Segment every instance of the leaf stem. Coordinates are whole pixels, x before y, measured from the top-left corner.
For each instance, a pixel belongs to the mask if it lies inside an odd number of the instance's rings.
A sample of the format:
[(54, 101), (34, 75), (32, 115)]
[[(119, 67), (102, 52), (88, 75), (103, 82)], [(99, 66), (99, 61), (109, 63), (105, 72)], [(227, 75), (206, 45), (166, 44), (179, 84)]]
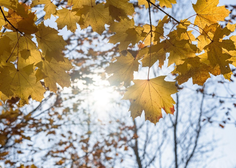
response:
[(146, 0), (147, 2), (151, 4), (157, 8), (162, 12), (171, 18), (176, 22), (179, 24), (180, 22), (172, 16), (171, 15), (167, 13), (162, 9), (158, 6), (149, 0)]

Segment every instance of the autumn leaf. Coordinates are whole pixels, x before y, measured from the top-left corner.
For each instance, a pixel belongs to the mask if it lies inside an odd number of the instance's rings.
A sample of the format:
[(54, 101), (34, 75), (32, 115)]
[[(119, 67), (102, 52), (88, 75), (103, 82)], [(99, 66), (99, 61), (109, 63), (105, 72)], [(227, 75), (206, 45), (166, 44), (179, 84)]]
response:
[(108, 7), (109, 8), (109, 12), (112, 18), (113, 18), (118, 21), (120, 21), (120, 19), (127, 18), (129, 18), (126, 16), (130, 15), (130, 16), (134, 13), (134, 9), (133, 4), (128, 2), (128, 0), (118, 0), (120, 1), (114, 0), (107, 0), (107, 4), (106, 2), (105, 7)]
[[(8, 23), (7, 23), (5, 27), (14, 31), (18, 31), (16, 29), (27, 34), (31, 34), (36, 33), (38, 29), (37, 28), (34, 22), (36, 21), (36, 15), (28, 10), (29, 8), (30, 7), (24, 4), (18, 4), (17, 9), (17, 11), (15, 11), (11, 9), (10, 8), (8, 12), (7, 19), (8, 19), (12, 25)], [(12, 26), (13, 25), (15, 27), (12, 27)], [(25, 26), (26, 25), (28, 26)]]
[(3, 6), (9, 9), (17, 10), (15, 9), (17, 9), (18, 1), (19, 0), (0, 0), (0, 6)]
[(138, 60), (134, 58), (130, 52), (128, 52), (126, 56), (122, 55), (121, 56), (116, 58), (116, 62), (110, 64), (110, 66), (106, 68), (106, 73), (113, 74), (109, 79), (110, 83), (113, 85), (118, 85), (122, 82), (124, 81), (124, 85), (127, 86), (129, 86), (131, 81), (133, 80), (133, 75), (134, 71), (138, 71), (138, 67), (139, 65)]
[(177, 66), (176, 70), (173, 72), (179, 74), (176, 78), (176, 79), (178, 82), (178, 84), (181, 84), (188, 81), (189, 78), (192, 78), (193, 82), (193, 84), (203, 85), (208, 78), (210, 78), (210, 73), (215, 75), (219, 75), (220, 73), (219, 69), (217, 67), (215, 68), (211, 67), (211, 66), (206, 64), (202, 62), (200, 62), (200, 58), (198, 57), (195, 57), (191, 58), (187, 58), (183, 64)]
[(115, 22), (110, 28), (110, 30), (116, 32), (116, 34), (110, 37), (110, 38), (109, 42), (112, 43), (116, 44), (116, 43), (120, 42), (119, 48), (120, 50), (121, 51), (126, 49), (128, 45), (132, 43), (133, 45), (137, 43), (141, 40), (145, 38), (142, 36), (143, 28), (138, 26), (134, 26), (134, 20), (126, 19), (122, 19), (119, 23)]
[(76, 0), (68, 0), (68, 5), (71, 6), (72, 6), (73, 10), (80, 9), (84, 7), (82, 6), (96, 5), (95, 0), (78, 0), (80, 1)]
[(155, 33), (154, 40), (160, 42), (160, 39), (164, 38), (164, 25), (168, 23), (170, 20), (168, 17), (169, 16), (165, 16), (162, 20), (159, 20), (158, 24), (155, 28), (154, 35)]
[(14, 65), (12, 63), (12, 66), (4, 67), (3, 66), (0, 70), (0, 79), (1, 77), (0, 86), (0, 91), (4, 94), (9, 98), (13, 97), (17, 97), (21, 98), (23, 102), (28, 102), (28, 99), (30, 95), (34, 100), (42, 101), (40, 100), (42, 100), (45, 89), (43, 87), (40, 82), (36, 82), (36, 78), (34, 73), (33, 64), (27, 66), (20, 69), (15, 69)]
[(50, 62), (46, 60), (43, 61), (37, 64), (37, 65), (39, 68), (36, 73), (37, 81), (44, 79), (45, 85), (47, 87), (52, 91), (56, 92), (57, 90), (57, 83), (62, 87), (69, 87), (70, 85), (70, 78), (69, 74), (64, 71), (66, 71), (70, 70), (72, 68), (71, 64), (68, 59), (64, 58), (64, 60), (59, 62), (52, 58)]
[(208, 59), (211, 65), (214, 67), (218, 65), (220, 68), (222, 74), (224, 75), (228, 74), (226, 79), (230, 79), (231, 71), (229, 65), (230, 61), (227, 60), (231, 58), (231, 56), (225, 52), (223, 52), (223, 49), (227, 49), (225, 50), (228, 51), (235, 50), (235, 46), (233, 41), (231, 39), (227, 39), (223, 40), (224, 37), (229, 35), (230, 34), (232, 30), (230, 30), (226, 27), (222, 29), (220, 26), (218, 26), (214, 33), (214, 36), (210, 43), (207, 45), (206, 45), (204, 49), (207, 51)]
[(79, 14), (83, 14), (81, 15), (83, 16), (79, 15), (80, 16), (83, 17), (84, 21), (84, 25), (82, 25), (86, 27), (90, 26), (94, 29), (93, 30), (100, 34), (105, 30), (105, 24), (108, 24), (110, 21), (109, 9), (102, 4), (99, 4), (95, 5), (87, 5), (83, 6), (83, 7), (79, 12)]
[[(149, 6), (147, 0), (138, 0), (138, 5), (141, 5), (139, 6), (144, 5), (147, 9)], [(150, 0), (151, 2), (155, 4), (155, 0)], [(150, 5), (151, 5), (151, 4), (150, 3)]]
[(35, 7), (33, 6), (44, 4), (45, 6), (44, 5), (44, 10), (46, 14), (45, 13), (44, 19), (50, 19), (51, 15), (54, 15), (56, 12), (56, 8), (57, 8), (55, 4), (50, 1), (52, 0), (33, 0), (31, 6), (31, 7)]
[(134, 80), (134, 85), (128, 88), (128, 90), (125, 94), (123, 99), (126, 100), (130, 100), (131, 104), (130, 109), (129, 109), (131, 112), (131, 116), (134, 118), (138, 116), (141, 116), (142, 111), (144, 110), (145, 114), (145, 119), (150, 121), (154, 123), (158, 122), (161, 117), (162, 119), (162, 110), (160, 109), (164, 109), (166, 113), (171, 114), (173, 114), (174, 110), (173, 104), (175, 103), (171, 96), (171, 94), (173, 94), (177, 92), (177, 90), (174, 82), (167, 82), (164, 80), (165, 76), (161, 76), (156, 78), (148, 80)]
[(189, 57), (194, 57), (197, 51), (197, 47), (195, 45), (191, 44), (190, 44), (188, 40), (183, 40), (179, 41), (174, 39), (173, 40), (171, 39), (170, 41), (166, 41), (165, 44), (165, 51), (169, 52), (170, 53), (169, 58), (168, 66), (174, 63), (178, 65), (184, 62), (183, 60)]
[(170, 8), (172, 7), (172, 4), (176, 4), (176, 0), (159, 0), (159, 4), (162, 8), (164, 6)]
[(58, 17), (59, 17), (56, 21), (59, 29), (61, 29), (65, 27), (66, 25), (67, 27), (67, 29), (73, 32), (75, 32), (77, 28), (76, 23), (79, 21), (80, 17), (76, 15), (76, 12), (69, 10), (65, 8), (62, 9), (57, 11), (58, 13)]
[[(145, 54), (142, 55), (144, 55), (142, 61), (142, 66), (145, 67), (150, 67), (155, 63), (156, 63), (158, 59), (159, 63), (159, 67), (161, 68), (164, 64), (164, 62), (166, 58), (166, 52), (163, 48), (163, 43), (158, 43), (158, 44), (150, 46), (150, 47), (142, 49), (140, 52)], [(140, 56), (140, 53), (139, 54)]]
[(65, 47), (66, 43), (62, 37), (58, 35), (58, 31), (54, 29), (49, 27), (45, 27), (44, 24), (40, 24), (38, 28), (39, 30), (36, 34), (36, 36), (39, 48), (40, 48), (45, 56), (49, 61), (53, 58), (58, 61), (62, 61), (63, 59), (62, 51)]
[(223, 6), (217, 7), (218, 3), (219, 5), (219, 0), (198, 0), (196, 4), (193, 4), (193, 7), (196, 13), (196, 17), (194, 23), (194, 24), (198, 26), (202, 29), (207, 25), (209, 26), (210, 25), (214, 23), (216, 23), (220, 21), (224, 21), (225, 17), (226, 17), (229, 15), (230, 11)]

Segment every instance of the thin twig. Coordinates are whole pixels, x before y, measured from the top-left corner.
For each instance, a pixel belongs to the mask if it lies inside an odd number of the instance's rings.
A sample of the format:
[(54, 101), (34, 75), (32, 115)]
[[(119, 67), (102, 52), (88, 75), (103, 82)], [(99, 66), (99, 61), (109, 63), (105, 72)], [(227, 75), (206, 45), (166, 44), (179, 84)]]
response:
[(13, 25), (6, 17), (3, 11), (1, 6), (0, 5), (0, 10), (3, 16), (5, 21), (9, 23), (13, 28), (23, 36), (25, 34), (22, 32)]
[(151, 4), (157, 8), (162, 12), (171, 18), (176, 22), (179, 24), (180, 22), (172, 16), (171, 15), (167, 13), (162, 9), (158, 6), (149, 0), (146, 0), (147, 2)]

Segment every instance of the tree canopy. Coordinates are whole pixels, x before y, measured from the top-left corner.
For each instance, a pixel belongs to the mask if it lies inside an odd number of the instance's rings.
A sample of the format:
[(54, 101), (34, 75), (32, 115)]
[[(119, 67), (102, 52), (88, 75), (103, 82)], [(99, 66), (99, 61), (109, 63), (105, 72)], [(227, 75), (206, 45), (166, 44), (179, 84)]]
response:
[[(232, 21), (236, 17), (232, 13), (236, 6), (218, 6), (220, 0), (197, 0), (190, 10), (194, 11), (194, 14), (181, 19), (170, 12), (172, 7), (180, 2), (173, 0), (13, 0), (0, 0), (0, 25), (1, 29), (0, 44), (0, 106), (1, 110), (0, 119), (0, 160), (5, 160), (4, 164), (20, 165), (22, 160), (27, 162), (26, 167), (36, 168), (33, 156), (25, 159), (13, 157), (17, 150), (17, 154), (27, 155), (27, 149), (34, 154), (40, 153), (45, 158), (53, 159), (54, 165), (65, 166), (71, 163), (71, 167), (88, 167), (92, 165), (103, 167), (107, 165), (114, 165), (116, 159), (120, 164), (132, 148), (139, 167), (150, 165), (156, 159), (157, 151), (163, 151), (162, 146), (167, 137), (168, 127), (173, 128), (174, 135), (173, 139), (175, 168), (182, 164), (188, 166), (196, 152), (200, 152), (199, 139), (203, 127), (208, 123), (215, 122), (214, 115), (214, 110), (220, 108), (226, 99), (233, 99), (235, 94), (225, 97), (218, 96), (216, 92), (208, 93), (210, 77), (220, 75), (232, 82), (236, 64), (236, 38), (235, 33), (236, 25)], [(159, 123), (164, 130), (155, 129), (149, 122), (143, 123), (136, 123), (137, 120), (129, 120), (132, 124), (127, 124), (124, 118), (120, 119), (115, 118), (112, 122), (117, 124), (108, 128), (99, 121), (95, 121), (95, 115), (91, 117), (91, 111), (87, 111), (81, 104), (84, 100), (77, 97), (89, 88), (89, 84), (94, 82), (90, 75), (95, 73), (108, 80), (111, 86), (115, 86), (121, 93), (123, 100), (129, 100), (129, 110), (133, 119), (144, 114), (146, 119), (155, 124), (162, 118), (163, 112), (176, 115), (170, 117), (170, 127), (164, 121)], [(193, 91), (201, 95), (188, 103), (195, 101), (195, 105), (190, 107), (191, 112), (197, 109), (194, 115), (180, 112), (179, 105), (187, 100), (178, 93), (183, 89), (182, 85), (190, 79), (196, 85), (203, 86)], [(47, 141), (54, 141), (44, 154), (42, 149), (34, 146), (34, 136), (40, 137), (41, 132)], [(236, 123), (230, 113), (232, 109), (228, 108), (222, 109), (226, 111), (222, 121), (216, 121), (222, 129), (227, 122)], [(153, 144), (149, 139), (155, 138), (161, 141), (148, 160), (148, 146)], [(69, 87), (73, 91), (65, 97), (62, 92), (63, 87)], [(205, 100), (210, 97), (215, 99), (211, 102), (212, 107), (205, 107)], [(161, 69), (170, 68), (167, 75), (158, 75)], [(87, 88), (78, 85), (77, 79), (81, 79), (86, 82)], [(146, 129), (144, 139), (139, 139), (139, 132)], [(136, 18), (142, 15), (145, 17), (145, 22)], [(140, 13), (139, 9), (146, 9), (146, 14)], [(94, 72), (100, 67), (104, 68), (102, 72)], [(182, 152), (187, 154), (182, 157), (177, 155)], [(220, 99), (217, 105), (212, 102)], [(82, 128), (76, 133), (78, 125)], [(51, 22), (56, 26), (52, 26), (46, 22)], [(232, 107), (236, 107), (235, 103), (231, 103)], [(137, 77), (136, 73), (144, 74)], [(66, 127), (73, 125), (71, 130)], [(143, 151), (143, 156), (137, 151)], [(177, 134), (180, 129), (181, 137)], [(68, 31), (61, 36), (64, 30)], [(182, 141), (189, 145), (184, 146)], [(176, 99), (171, 98), (176, 94)], [(95, 131), (100, 129), (100, 134)], [(158, 137), (152, 136), (157, 133)], [(19, 144), (23, 144), (21, 149)], [(145, 145), (140, 147), (140, 143)], [(96, 132), (99, 136), (95, 137)], [(96, 129), (92, 129), (95, 125)]]
[[(170, 8), (177, 2), (174, 0), (138, 0), (138, 4), (127, 0), (109, 0), (105, 1), (85, 0), (77, 1), (73, 0), (63, 1), (58, 1), (58, 3), (52, 3), (51, 0), (33, 0), (32, 2), (24, 3), (17, 0), (0, 0), (1, 10), (1, 18), (0, 26), (3, 30), (1, 34), (0, 43), (1, 47), (0, 52), (0, 79), (1, 77), (0, 85), (1, 99), (4, 101), (13, 98), (19, 98), (21, 106), (27, 103), (30, 98), (34, 100), (41, 101), (44, 97), (44, 93), (47, 89), (56, 93), (58, 84), (62, 87), (70, 87), (70, 71), (73, 67), (70, 61), (65, 56), (65, 52), (67, 43), (58, 33), (57, 29), (46, 26), (44, 22), (36, 23), (38, 19), (34, 9), (39, 5), (44, 5), (45, 15), (43, 19), (50, 19), (52, 15), (57, 17), (56, 22), (59, 30), (65, 27), (73, 33), (77, 30), (77, 26), (84, 29), (90, 26), (94, 32), (101, 34), (106, 31), (110, 33), (109, 43), (117, 44), (120, 55), (110, 62), (110, 65), (106, 68), (106, 72), (111, 75), (108, 80), (114, 85), (118, 85), (123, 84), (127, 89), (123, 99), (130, 100), (130, 109), (132, 117), (140, 116), (144, 109), (146, 119), (154, 123), (158, 122), (162, 115), (162, 109), (169, 114), (174, 114), (174, 101), (171, 95), (177, 92), (176, 83), (181, 84), (192, 78), (193, 84), (204, 85), (205, 81), (212, 75), (224, 75), (225, 79), (230, 80), (232, 72), (229, 65), (235, 65), (236, 43), (236, 36), (230, 36), (235, 30), (236, 25), (228, 23), (225, 27), (218, 23), (222, 21), (229, 15), (230, 11), (223, 6), (218, 6), (219, 0), (199, 0), (192, 6), (196, 14), (182, 20), (178, 20), (166, 12), (163, 8)], [(158, 62), (161, 69), (165, 60), (168, 60), (168, 66), (174, 65), (174, 69), (171, 73), (176, 75), (175, 82), (165, 81), (165, 75), (150, 79), (150, 70), (154, 63)], [(137, 25), (134, 20), (135, 12), (134, 6), (143, 6), (149, 10), (149, 24)], [(155, 14), (150, 10), (153, 8), (166, 15), (154, 25), (152, 20)], [(143, 69), (147, 67), (146, 79), (134, 79), (134, 72)], [(175, 25), (168, 30), (165, 30), (164, 26), (171, 22)]]

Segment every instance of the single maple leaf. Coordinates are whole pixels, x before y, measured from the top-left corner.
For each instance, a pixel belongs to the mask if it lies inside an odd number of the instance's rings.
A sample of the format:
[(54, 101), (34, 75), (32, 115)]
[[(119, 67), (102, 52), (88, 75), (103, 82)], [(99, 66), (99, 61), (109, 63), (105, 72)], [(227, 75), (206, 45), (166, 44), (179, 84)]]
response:
[(79, 22), (80, 17), (76, 15), (76, 12), (69, 10), (65, 8), (62, 9), (57, 11), (57, 16), (59, 17), (56, 21), (59, 29), (61, 29), (65, 27), (66, 25), (67, 27), (67, 29), (74, 33), (75, 32), (77, 28), (76, 23)]
[(195, 19), (194, 24), (198, 26), (202, 29), (207, 25), (212, 25), (210, 24), (216, 23), (219, 21), (224, 21), (225, 17), (226, 17), (229, 15), (230, 11), (223, 6), (217, 7), (218, 3), (219, 5), (219, 0), (198, 0), (196, 4), (193, 4), (193, 7), (197, 15)]
[(49, 63), (47, 60), (42, 61), (35, 66), (39, 67), (39, 68), (36, 73), (37, 81), (43, 79), (44, 79), (45, 85), (47, 87), (52, 91), (56, 92), (57, 91), (57, 87), (56, 83), (57, 83), (62, 87), (69, 87), (70, 85), (70, 78), (69, 74), (64, 71), (69, 71), (72, 67), (72, 66), (68, 59), (66, 58), (63, 59), (65, 60), (58, 62), (53, 57)]
[(110, 22), (111, 18), (109, 14), (109, 9), (102, 4), (100, 3), (101, 4), (94, 5), (90, 4), (88, 7), (88, 5), (84, 5), (82, 9), (81, 8), (78, 14), (80, 15), (78, 16), (82, 15), (84, 24), (83, 26), (87, 27), (90, 26), (94, 29), (93, 30), (100, 34), (105, 30), (105, 24), (107, 24)]
[(40, 101), (43, 99), (45, 90), (41, 84), (40, 82), (36, 82), (36, 79), (34, 71), (33, 64), (27, 66), (20, 69), (16, 69), (13, 64), (11, 66), (3, 67), (1, 68), (0, 72), (0, 79), (1, 77), (0, 86), (0, 91), (9, 98), (13, 97), (17, 97), (21, 98), (23, 102), (28, 102), (28, 99), (30, 95), (34, 100)]
[(54, 29), (49, 27), (45, 27), (44, 24), (41, 23), (38, 27), (39, 31), (36, 34), (36, 36), (39, 48), (40, 48), (45, 56), (49, 61), (53, 58), (57, 60), (58, 61), (62, 61), (63, 59), (62, 51), (65, 47), (66, 43), (62, 37), (58, 35), (58, 31)]
[(106, 68), (106, 73), (110, 73), (109, 74), (113, 73), (113, 75), (109, 78), (109, 82), (113, 85), (118, 85), (122, 82), (124, 81), (124, 84), (126, 87), (130, 85), (130, 83), (133, 79), (133, 75), (134, 71), (138, 71), (138, 67), (139, 65), (138, 60), (134, 58), (130, 52), (129, 53), (128, 51), (126, 56), (122, 55), (121, 56), (116, 58), (116, 62), (109, 64), (111, 65)]
[(50, 1), (52, 0), (33, 0), (31, 6), (32, 7), (37, 6), (35, 5), (40, 5), (44, 4), (45, 6), (44, 5), (44, 10), (46, 14), (45, 13), (44, 19), (50, 19), (52, 14), (53, 16), (56, 12), (56, 8), (57, 8), (55, 4)]
[(142, 111), (144, 110), (145, 114), (145, 119), (150, 121), (154, 123), (158, 122), (161, 117), (162, 119), (162, 110), (160, 109), (164, 109), (166, 113), (171, 114), (173, 114), (173, 104), (175, 103), (171, 96), (171, 94), (173, 94), (177, 92), (177, 90), (174, 82), (167, 82), (164, 80), (165, 76), (161, 76), (156, 78), (148, 80), (134, 80), (134, 85), (128, 88), (127, 92), (125, 94), (123, 99), (126, 100), (130, 100), (131, 104), (130, 109), (132, 118), (133, 117), (134, 118), (138, 116), (141, 116)]
[(133, 15), (134, 11), (134, 9), (133, 4), (128, 2), (130, 0), (118, 0), (120, 1), (114, 0), (107, 0), (106, 5), (105, 3), (105, 7), (108, 7), (109, 8), (109, 12), (112, 18), (115, 18), (111, 20), (115, 20), (120, 21), (120, 19), (128, 18), (127, 15)]

